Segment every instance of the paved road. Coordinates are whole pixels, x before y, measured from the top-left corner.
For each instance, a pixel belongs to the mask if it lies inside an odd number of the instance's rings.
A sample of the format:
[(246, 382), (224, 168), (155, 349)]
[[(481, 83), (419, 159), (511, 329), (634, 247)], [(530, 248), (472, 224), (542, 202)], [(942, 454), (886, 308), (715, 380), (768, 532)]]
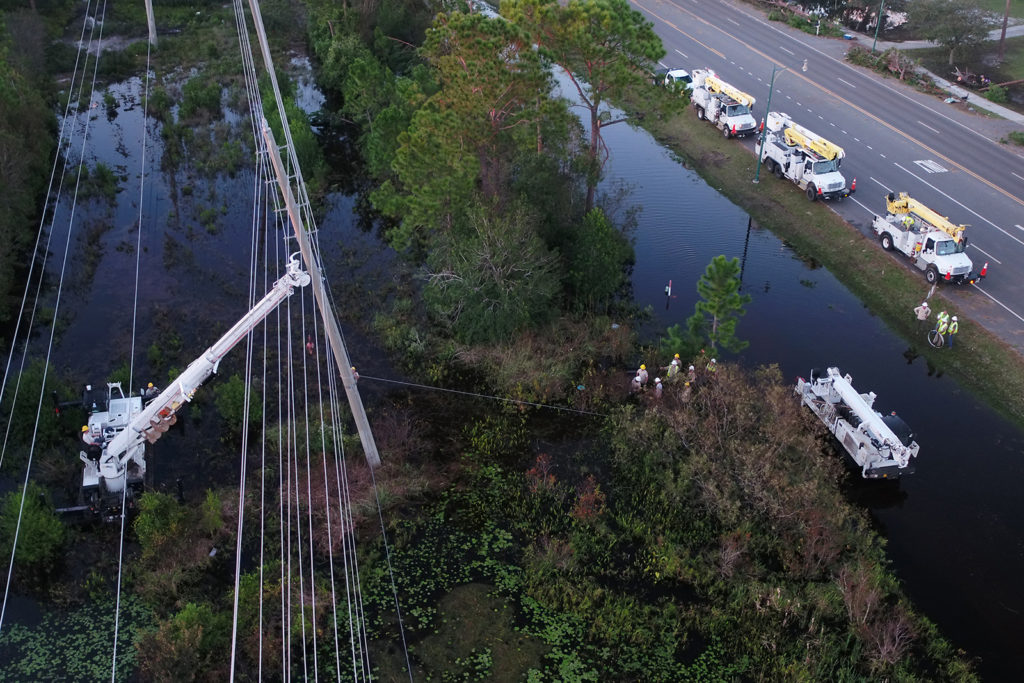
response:
[[(755, 119), (763, 118), (773, 68), (786, 70), (776, 74), (770, 109), (789, 113), (794, 120), (846, 148), (843, 171), (847, 178), (857, 177), (857, 194), (849, 200), (830, 204), (845, 219), (871, 237), (871, 217), (885, 212), (884, 194), (904, 191), (957, 223), (970, 224), (968, 252), (978, 269), (988, 261), (990, 276), (978, 286), (944, 289), (972, 318), (1024, 352), (1024, 156), (1016, 148), (997, 142), (1011, 131), (1024, 127), (1013, 120), (992, 118), (914, 91), (900, 82), (848, 64), (843, 58), (852, 41), (813, 36), (767, 20), (756, 8), (723, 0), (633, 0), (635, 6), (653, 22), (667, 49), (666, 65), (675, 68), (710, 67), (732, 84), (756, 96)], [(749, 139), (743, 143), (754, 153), (755, 140)], [(929, 289), (921, 275), (922, 298)], [(807, 72), (800, 70), (806, 59)]]

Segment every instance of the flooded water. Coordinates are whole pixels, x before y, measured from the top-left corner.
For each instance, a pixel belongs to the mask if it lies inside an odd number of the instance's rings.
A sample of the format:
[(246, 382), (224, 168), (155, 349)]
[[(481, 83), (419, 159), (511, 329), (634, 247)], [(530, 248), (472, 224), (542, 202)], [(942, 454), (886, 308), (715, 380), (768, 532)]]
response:
[[(895, 486), (890, 482), (858, 482), (850, 495), (868, 508), (887, 539), (893, 566), (917, 606), (933, 619), (955, 644), (982, 658), (980, 670), (986, 678), (1006, 679), (1024, 667), (1018, 636), (1024, 629), (1024, 590), (1018, 578), (1024, 574), (1024, 503), (1018, 493), (1024, 485), (1024, 434), (947, 377), (939, 376), (900, 339), (822, 268), (811, 268), (774, 235), (751, 224), (747, 215), (671, 157), (646, 134), (621, 125), (604, 129), (611, 154), (605, 187), (632, 182), (634, 202), (643, 207), (635, 240), (637, 262), (632, 281), (637, 303), (651, 306), (654, 320), (647, 330), (652, 337), (693, 314), (697, 281), (710, 259), (719, 254), (742, 259), (743, 291), (752, 297), (737, 333), (751, 344), (738, 358), (725, 354), (725, 361), (749, 364), (778, 363), (785, 377), (807, 376), (810, 369), (836, 366), (853, 377), (857, 390), (877, 392), (876, 408), (884, 413), (894, 410), (915, 430), (921, 449), (914, 474)], [(665, 286), (672, 279), (674, 296), (666, 310)], [(961, 328), (960, 340), (970, 334), (969, 322)], [(670, 358), (660, 358), (654, 363), (665, 366)]]
[[(686, 322), (696, 300), (695, 283), (713, 256), (741, 257), (744, 289), (753, 298), (737, 331), (751, 346), (737, 358), (725, 354), (718, 360), (748, 364), (778, 363), (788, 378), (833, 365), (852, 375), (859, 391), (875, 390), (880, 411), (896, 410), (916, 431), (921, 448), (916, 474), (894, 487), (891, 482), (855, 485), (850, 495), (869, 509), (886, 538), (894, 567), (914, 601), (959, 646), (982, 658), (980, 670), (988, 678), (1006, 678), (1024, 666), (1024, 653), (1017, 648), (1024, 610), (1024, 592), (1016, 578), (1024, 574), (1024, 507), (1017, 493), (1024, 482), (1024, 435), (947, 378), (932, 371), (825, 270), (808, 266), (777, 238), (751, 224), (747, 216), (654, 143), (645, 133), (620, 125), (604, 129), (612, 155), (604, 190), (624, 181), (632, 185), (631, 202), (642, 207), (635, 239), (637, 262), (632, 280), (637, 303), (652, 307), (653, 319), (645, 331), (652, 338), (671, 324)], [(141, 83), (137, 79), (114, 87), (118, 100), (127, 103), (112, 120), (97, 110), (91, 124), (89, 155), (126, 174), (114, 210), (94, 201), (80, 206), (76, 222), (97, 226), (95, 245), (84, 242), (80, 232), (72, 238), (72, 260), (85, 249), (99, 249), (97, 272), (88, 284), (67, 293), (64, 305), (74, 312), (56, 351), (56, 364), (99, 381), (128, 357), (130, 338), (139, 201), (138, 182), (142, 134), (148, 137), (143, 217), (139, 330), (144, 344), (163, 343), (169, 334), (179, 337), (186, 357), (212, 341), (208, 327), (236, 319), (245, 309), (251, 222), (248, 208), (254, 180), (251, 170), (209, 181), (180, 172), (172, 178), (160, 172), (159, 128), (142, 126)], [(320, 230), (321, 246), (339, 266), (386, 269), (390, 255), (373, 236), (360, 230), (353, 196), (333, 195)], [(352, 342), (353, 360), (367, 375), (377, 374), (378, 358), (359, 353), (373, 342)], [(62, 254), (69, 208), (62, 206), (55, 221), (53, 254)], [(320, 104), (314, 89), (307, 79), (299, 82), (299, 101), (310, 110)], [(218, 229), (209, 232), (197, 218), (205, 208), (219, 212)], [(328, 273), (343, 290), (349, 277), (328, 262)], [(158, 477), (170, 477), (161, 456), (151, 466)], [(663, 290), (671, 279), (674, 298), (667, 301)], [(960, 339), (970, 336), (970, 323), (963, 324)], [(668, 357), (647, 361), (666, 365)]]

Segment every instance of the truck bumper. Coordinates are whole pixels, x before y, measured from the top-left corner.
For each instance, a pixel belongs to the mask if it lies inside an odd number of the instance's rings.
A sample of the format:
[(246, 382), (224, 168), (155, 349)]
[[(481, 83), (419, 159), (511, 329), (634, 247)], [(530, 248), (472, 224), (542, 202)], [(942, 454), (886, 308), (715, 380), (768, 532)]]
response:
[(839, 191), (823, 192), (821, 196), (826, 199), (832, 200), (830, 199), (845, 198), (850, 196), (855, 192), (848, 189), (849, 188), (845, 188)]
[(885, 467), (881, 467), (867, 470), (863, 475), (866, 479), (897, 479), (903, 476), (915, 473), (913, 465), (908, 465), (907, 467), (901, 468), (895, 465)]

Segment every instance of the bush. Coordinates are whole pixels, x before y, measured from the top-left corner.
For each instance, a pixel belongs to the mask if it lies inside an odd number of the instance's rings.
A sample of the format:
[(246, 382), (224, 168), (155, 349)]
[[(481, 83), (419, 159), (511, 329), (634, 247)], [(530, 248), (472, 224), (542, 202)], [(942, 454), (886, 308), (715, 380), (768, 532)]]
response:
[(998, 85), (992, 85), (984, 92), (984, 96), (989, 100), (996, 103), (1006, 103), (1009, 98), (1008, 91), (1006, 87)]
[[(16, 557), (17, 566), (27, 567), (35, 572), (47, 573), (58, 558), (66, 537), (66, 530), (54, 510), (44, 490), (33, 481), (29, 481), (27, 497), (22, 508), (22, 496), (20, 492), (9, 492), (0, 504), (0, 554), (9, 558), (16, 531), (18, 543)], [(19, 509), (21, 518), (19, 527)]]
[(1008, 136), (1010, 141), (1015, 144), (1024, 146), (1024, 132), (1018, 131), (1012, 131)]
[(217, 82), (207, 83), (200, 77), (194, 77), (185, 83), (183, 87), (183, 99), (179, 111), (179, 120), (191, 119), (204, 112), (210, 115), (217, 115), (220, 111), (221, 87)]

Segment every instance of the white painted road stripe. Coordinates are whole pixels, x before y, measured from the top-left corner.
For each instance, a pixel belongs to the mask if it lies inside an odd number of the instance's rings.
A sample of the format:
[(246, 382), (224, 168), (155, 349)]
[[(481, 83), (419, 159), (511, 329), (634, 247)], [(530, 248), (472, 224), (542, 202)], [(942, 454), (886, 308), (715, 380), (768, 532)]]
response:
[(780, 46), (780, 49), (789, 54), (793, 56), (795, 56), (795, 53), (788, 49), (782, 46)]
[(987, 256), (990, 260), (1002, 266), (1002, 262), (984, 250), (977, 246), (969, 243), (968, 246), (976, 249)]
[(942, 133), (934, 128), (925, 124), (921, 121), (917, 121), (917, 123), (938, 135), (941, 135)]
[(1024, 180), (1024, 177), (1023, 177), (1016, 173), (1011, 171), (1011, 174), (1022, 180)]
[(843, 83), (852, 89), (857, 89), (855, 88), (857, 87), (841, 78), (837, 78), (837, 80)]
[(676, 52), (685, 58), (689, 59), (688, 55), (677, 49), (675, 49)]
[(976, 283), (972, 285), (979, 291), (996, 303), (1002, 307), (1011, 314), (1023, 322), (1024, 322), (1024, 317), (1018, 314), (1001, 302), (986, 292)]

